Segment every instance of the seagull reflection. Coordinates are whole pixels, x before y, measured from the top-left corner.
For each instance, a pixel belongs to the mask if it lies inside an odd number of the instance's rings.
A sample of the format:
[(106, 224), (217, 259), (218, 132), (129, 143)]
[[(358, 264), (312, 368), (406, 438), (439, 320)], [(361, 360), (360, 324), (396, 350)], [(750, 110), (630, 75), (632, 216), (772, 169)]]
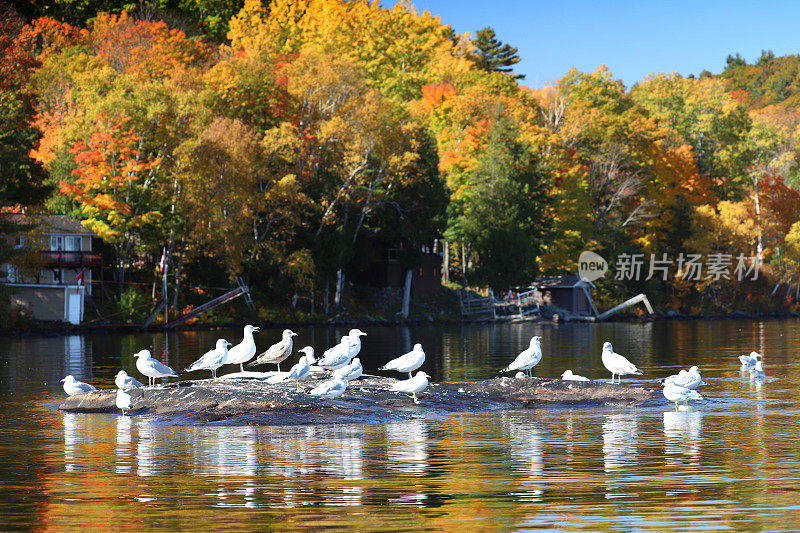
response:
[(428, 468), (428, 438), (427, 423), (422, 420), (412, 420), (403, 422), (386, 424), (387, 456), (387, 469), (412, 476), (421, 476), (425, 474)]
[(78, 446), (82, 439), (81, 435), (81, 431), (85, 426), (85, 415), (70, 413), (63, 414), (64, 434), (64, 452), (65, 470), (69, 472), (75, 471), (77, 467), (78, 455)]
[[(638, 417), (631, 413), (615, 413), (605, 416), (605, 421), (602, 426), (603, 436), (604, 471), (609, 474), (618, 473), (628, 474), (628, 468), (636, 463), (637, 457)], [(636, 494), (622, 491), (624, 487), (624, 481), (617, 481), (609, 478), (606, 485), (606, 492), (605, 497), (608, 499), (631, 496)]]
[(140, 421), (138, 425), (137, 460), (137, 475), (141, 477), (155, 476), (158, 472), (156, 462), (158, 458), (158, 447), (156, 444), (155, 439), (157, 432), (153, 425), (145, 421)]
[(523, 483), (534, 486), (531, 489), (514, 495), (522, 501), (536, 502), (541, 500), (544, 490), (543, 433), (538, 423), (532, 423), (529, 416), (519, 417), (503, 413), (502, 421), (509, 448), (509, 453), (514, 459), (513, 468), (529, 478)]
[(702, 415), (700, 411), (677, 411), (671, 410), (663, 413), (664, 439), (666, 465), (673, 466), (686, 464), (699, 465), (701, 452), (700, 439), (702, 427)]
[(131, 458), (132, 452), (131, 447), (132, 437), (131, 433), (132, 427), (132, 417), (118, 416), (115, 417), (116, 425), (116, 435), (115, 450), (116, 456), (115, 469), (117, 473), (130, 473), (132, 469)]

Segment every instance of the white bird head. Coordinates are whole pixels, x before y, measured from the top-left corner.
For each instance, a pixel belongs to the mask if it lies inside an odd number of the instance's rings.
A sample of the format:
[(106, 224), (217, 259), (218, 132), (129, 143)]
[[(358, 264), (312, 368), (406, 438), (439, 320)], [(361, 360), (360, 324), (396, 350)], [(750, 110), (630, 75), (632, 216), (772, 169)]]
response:
[(357, 357), (351, 361), (351, 364), (355, 366), (362, 364), (360, 362), (360, 359)]
[(698, 367), (696, 366), (692, 366), (691, 368), (690, 366), (689, 372), (697, 373), (699, 374), (700, 372)]
[(285, 340), (286, 339), (290, 337), (297, 336), (297, 333), (296, 333), (289, 329), (287, 329), (283, 331), (282, 336)]
[(414, 351), (422, 351), (422, 345), (418, 343), (414, 345), (413, 348)]
[(562, 374), (562, 378), (568, 377), (569, 376), (573, 376), (573, 372), (571, 370), (567, 369)]
[(230, 343), (224, 339), (218, 339), (216, 342), (216, 348), (222, 350), (228, 348), (226, 347), (230, 345)]
[(368, 335), (360, 330), (360, 329), (356, 328), (355, 329), (351, 329), (348, 334), (351, 338), (357, 338), (361, 336), (366, 336)]
[(430, 378), (431, 376), (427, 374), (427, 373), (423, 371), (419, 371), (415, 376), (416, 377), (423, 377)]
[(305, 353), (305, 354), (310, 356), (313, 357), (314, 353), (314, 348), (310, 346), (306, 346), (299, 350), (299, 352)]
[(256, 332), (260, 330), (260, 328), (255, 326), (250, 325), (246, 325), (244, 328), (245, 335), (246, 334)]
[(119, 377), (127, 377), (127, 372), (124, 370), (120, 370), (117, 374), (116, 376)]
[(150, 358), (151, 354), (149, 350), (145, 349), (134, 354), (134, 357), (141, 357)]
[(605, 342), (603, 345), (603, 350), (613, 351), (613, 348), (611, 343), (609, 342)]
[(752, 358), (759, 359), (763, 359), (762, 355), (757, 352), (754, 351), (750, 353), (750, 357)]
[(75, 381), (74, 377), (71, 375), (67, 375), (66, 377), (59, 381), (63, 383), (66, 382), (71, 382)]
[(540, 344), (541, 340), (541, 336), (533, 336), (531, 339), (530, 344), (531, 346)]

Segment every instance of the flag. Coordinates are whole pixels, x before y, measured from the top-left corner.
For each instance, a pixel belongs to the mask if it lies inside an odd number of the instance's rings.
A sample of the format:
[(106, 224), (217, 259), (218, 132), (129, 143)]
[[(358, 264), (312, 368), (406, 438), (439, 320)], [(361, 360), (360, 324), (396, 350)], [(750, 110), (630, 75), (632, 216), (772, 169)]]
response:
[(80, 287), (82, 284), (84, 272), (83, 268), (78, 274), (76, 277), (76, 283), (77, 285), (76, 290), (76, 294), (80, 294)]
[(162, 256), (160, 262), (158, 269), (159, 269), (159, 272), (163, 273), (166, 267), (166, 248), (163, 248)]

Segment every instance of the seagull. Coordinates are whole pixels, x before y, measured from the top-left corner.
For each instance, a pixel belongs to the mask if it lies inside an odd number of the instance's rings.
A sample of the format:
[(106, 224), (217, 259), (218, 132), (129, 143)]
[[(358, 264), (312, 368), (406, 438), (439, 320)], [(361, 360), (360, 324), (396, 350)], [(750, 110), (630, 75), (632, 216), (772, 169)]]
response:
[(310, 346), (306, 346), (298, 351), (306, 354), (306, 358), (310, 366), (310, 373), (321, 373), (325, 371), (323, 368), (317, 365), (317, 361), (314, 355), (314, 348)]
[(140, 373), (148, 377), (148, 386), (155, 386), (155, 379), (170, 376), (177, 377), (177, 374), (170, 368), (152, 357), (149, 350), (145, 349), (133, 355), (137, 358), (136, 366)]
[(228, 355), (224, 364), (239, 364), (241, 372), (244, 372), (243, 364), (251, 359), (256, 354), (256, 345), (253, 336), (253, 332), (258, 331), (260, 328), (250, 325), (246, 325), (244, 328), (243, 340), (238, 344), (228, 350)]
[(286, 359), (291, 355), (293, 348), (293, 337), (298, 335), (289, 329), (285, 329), (282, 334), (282, 340), (274, 344), (261, 354), (252, 362), (248, 364), (248, 368), (256, 365), (265, 364), (276, 364), (280, 373), (280, 363)]
[(63, 388), (66, 393), (70, 396), (78, 394), (84, 394), (98, 390), (93, 385), (76, 380), (72, 375), (68, 375), (60, 381), (64, 383)]
[(688, 371), (682, 370), (677, 374), (665, 378), (665, 382), (669, 382), (674, 385), (690, 389), (694, 389), (697, 387), (705, 384), (702, 380), (698, 366), (692, 366)]
[(338, 378), (347, 382), (357, 379), (362, 375), (363, 369), (359, 358), (355, 357), (350, 364), (336, 370), (332, 374), (334, 378)]
[(749, 368), (749, 371), (751, 379), (765, 379), (766, 377), (765, 373), (763, 369), (762, 361), (758, 360), (755, 364), (753, 368)]
[(120, 389), (118, 389), (116, 395), (116, 406), (122, 411), (123, 417), (125, 414), (125, 409), (132, 409), (133, 401), (131, 395), (127, 393)]
[(368, 335), (357, 328), (349, 330), (347, 337), (348, 336), (350, 343), (350, 357), (352, 358), (358, 356), (360, 352), (361, 348), (361, 343), (360, 336), (366, 336)]
[(309, 394), (317, 396), (321, 396), (327, 398), (334, 398), (342, 396), (345, 390), (347, 385), (345, 381), (334, 377), (334, 378), (319, 385), (310, 391)]
[(515, 374), (515, 378), (518, 379), (524, 379), (528, 377), (524, 372), (520, 371)]
[(118, 389), (123, 390), (133, 388), (143, 387), (143, 384), (134, 378), (128, 375), (125, 370), (120, 370), (117, 374), (115, 378), (115, 384)]
[(757, 352), (753, 351), (748, 355), (742, 355), (738, 356), (739, 362), (740, 360), (741, 366), (745, 369), (749, 369), (754, 367), (757, 361), (763, 357)]
[(574, 374), (569, 368), (562, 373), (561, 380), (578, 381), (590, 381), (589, 378), (582, 376)]
[(602, 351), (602, 360), (604, 367), (612, 373), (612, 383), (614, 383), (614, 376), (617, 375), (619, 383), (622, 376), (623, 375), (633, 374), (642, 375), (642, 372), (637, 369), (636, 366), (621, 355), (614, 352), (611, 342), (605, 342)]
[(381, 370), (394, 370), (400, 372), (406, 372), (411, 379), (411, 372), (421, 367), (425, 360), (425, 354), (420, 343), (414, 345), (412, 351), (390, 361), (378, 369)]
[(675, 385), (671, 382), (665, 381), (663, 385), (663, 393), (666, 399), (675, 403), (676, 412), (680, 403), (687, 404), (689, 400), (702, 400), (702, 396), (696, 391), (683, 387)]
[(352, 347), (349, 336), (345, 335), (341, 339), (340, 343), (330, 348), (324, 352), (322, 357), (317, 361), (317, 365), (327, 370), (336, 370), (350, 363), (352, 356), (350, 355)]
[(300, 381), (304, 380), (309, 376), (310, 370), (310, 366), (307, 359), (307, 356), (301, 356), (298, 362), (291, 367), (286, 378), (288, 380), (297, 380), (297, 389), (301, 391)]
[(423, 371), (419, 371), (412, 377), (406, 380), (398, 381), (392, 385), (391, 390), (397, 392), (412, 393), (414, 403), (419, 404), (416, 394), (426, 389), (429, 383), (428, 380), (429, 376)]
[(514, 361), (505, 368), (500, 371), (503, 372), (507, 372), (517, 370), (527, 371), (528, 375), (531, 376), (530, 369), (538, 364), (542, 358), (541, 345), (541, 336), (532, 336), (529, 347), (520, 353), (514, 360)]
[(190, 365), (185, 371), (190, 372), (197, 370), (210, 370), (212, 373), (212, 379), (216, 379), (216, 370), (225, 363), (228, 353), (228, 347), (232, 344), (224, 339), (217, 339), (215, 348), (207, 352), (199, 359)]

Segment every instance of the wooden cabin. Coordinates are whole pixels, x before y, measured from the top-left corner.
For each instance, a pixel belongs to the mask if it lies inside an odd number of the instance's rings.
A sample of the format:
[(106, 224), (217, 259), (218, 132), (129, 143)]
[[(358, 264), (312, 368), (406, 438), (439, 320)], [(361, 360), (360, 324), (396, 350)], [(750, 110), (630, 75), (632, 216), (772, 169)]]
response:
[(550, 276), (538, 278), (532, 286), (539, 290), (544, 304), (558, 306), (577, 316), (589, 316), (593, 314), (590, 297), (592, 293), (593, 285), (589, 282), (583, 281), (576, 274), (567, 276)]

